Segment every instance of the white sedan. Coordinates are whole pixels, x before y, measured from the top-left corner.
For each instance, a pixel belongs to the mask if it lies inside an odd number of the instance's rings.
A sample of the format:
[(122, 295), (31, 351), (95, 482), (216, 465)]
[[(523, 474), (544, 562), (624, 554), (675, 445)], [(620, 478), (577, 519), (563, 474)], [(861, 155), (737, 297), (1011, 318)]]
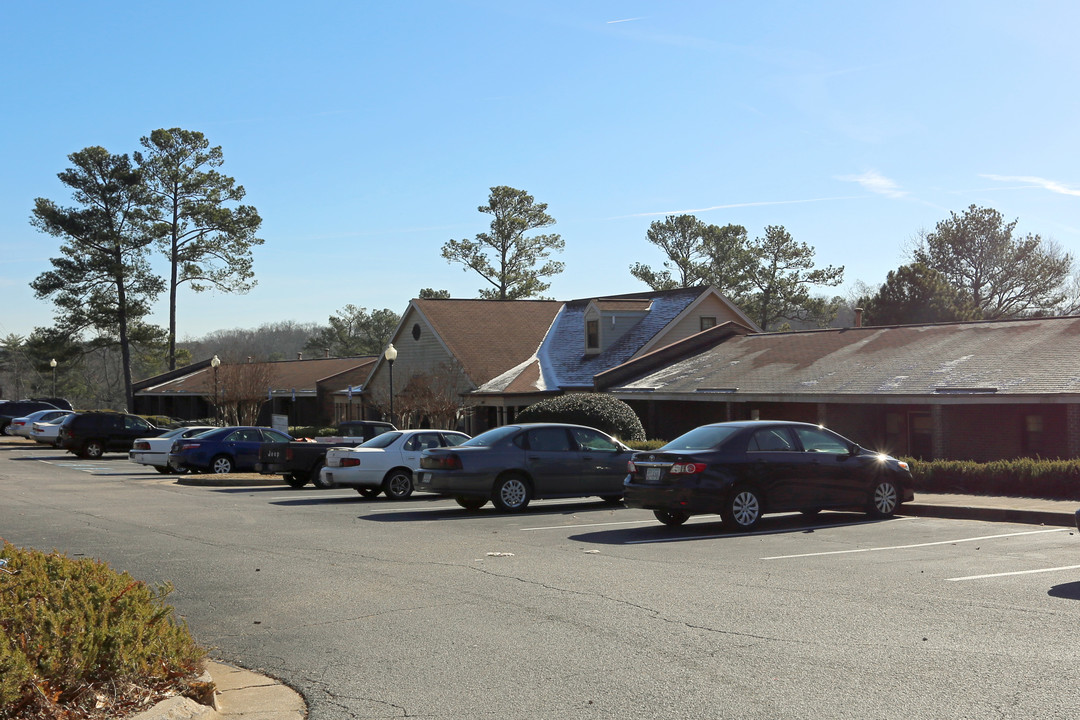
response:
[(32, 438), (32, 427), (35, 422), (49, 423), (54, 422), (59, 423), (66, 415), (73, 414), (74, 411), (58, 409), (48, 409), (34, 412), (24, 417), (13, 418), (10, 424), (6, 430), (7, 434), (21, 436), (27, 438)]
[(165, 474), (172, 473), (183, 474), (186, 470), (175, 468), (169, 464), (169, 454), (175, 439), (183, 439), (193, 437), (207, 431), (217, 429), (212, 426), (191, 426), (174, 429), (160, 436), (136, 439), (129, 454), (129, 460), (136, 463), (153, 466), (160, 473)]
[(325, 465), (320, 471), (320, 487), (352, 486), (364, 497), (374, 497), (382, 493), (393, 500), (404, 499), (412, 495), (414, 474), (418, 471), (421, 453), (423, 449), (458, 445), (471, 437), (463, 433), (443, 430), (419, 429), (386, 432), (354, 448), (332, 448), (327, 451)]

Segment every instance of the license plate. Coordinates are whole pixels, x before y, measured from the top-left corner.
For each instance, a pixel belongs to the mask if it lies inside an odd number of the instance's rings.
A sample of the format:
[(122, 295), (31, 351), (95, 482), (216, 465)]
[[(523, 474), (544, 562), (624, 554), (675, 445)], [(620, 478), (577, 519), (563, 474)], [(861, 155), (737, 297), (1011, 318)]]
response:
[(328, 482), (333, 482), (333, 473), (329, 472), (326, 472), (325, 475)]
[(430, 480), (430, 474), (428, 473), (420, 472), (418, 475), (418, 484), (427, 484)]
[(661, 478), (661, 468), (655, 467), (646, 468), (646, 482), (659, 482)]

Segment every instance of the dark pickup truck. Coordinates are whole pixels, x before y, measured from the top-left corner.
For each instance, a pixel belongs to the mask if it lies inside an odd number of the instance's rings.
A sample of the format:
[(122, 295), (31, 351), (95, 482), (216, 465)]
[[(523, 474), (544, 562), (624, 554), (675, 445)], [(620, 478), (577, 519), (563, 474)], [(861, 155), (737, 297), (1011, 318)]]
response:
[(320, 470), (324, 464), (327, 450), (332, 447), (354, 447), (383, 433), (397, 429), (390, 423), (371, 421), (352, 421), (339, 424), (338, 431), (341, 435), (282, 443), (263, 443), (260, 447), (258, 460), (255, 466), (256, 472), (269, 475), (280, 474), (289, 485), (300, 489), (310, 481), (320, 488)]

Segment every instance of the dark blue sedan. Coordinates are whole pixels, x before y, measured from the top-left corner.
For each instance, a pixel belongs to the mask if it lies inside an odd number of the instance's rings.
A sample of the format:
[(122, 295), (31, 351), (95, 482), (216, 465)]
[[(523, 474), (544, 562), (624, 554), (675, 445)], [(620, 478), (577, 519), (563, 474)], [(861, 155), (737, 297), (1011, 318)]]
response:
[(725, 524), (736, 530), (751, 530), (765, 513), (800, 511), (809, 515), (825, 509), (859, 509), (875, 517), (890, 517), (903, 502), (913, 500), (912, 476), (906, 462), (869, 450), (821, 426), (795, 422), (769, 421), (721, 422), (698, 427), (654, 451), (636, 453), (630, 463), (625, 485), (625, 502), (628, 507), (653, 510), (657, 519), (670, 527), (683, 524), (692, 514), (720, 513)]
[(209, 431), (195, 437), (177, 440), (169, 453), (169, 465), (197, 472), (211, 472), (217, 474), (225, 474), (235, 472), (252, 472), (258, 459), (260, 446), (266, 442), (287, 443), (293, 440), (289, 435), (266, 427), (244, 426), (234, 426)]

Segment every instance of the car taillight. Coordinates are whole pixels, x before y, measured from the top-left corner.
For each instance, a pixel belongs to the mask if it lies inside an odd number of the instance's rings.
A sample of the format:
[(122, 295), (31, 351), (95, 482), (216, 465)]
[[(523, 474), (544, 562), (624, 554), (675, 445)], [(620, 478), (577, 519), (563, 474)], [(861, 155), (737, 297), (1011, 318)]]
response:
[(293, 458), (293, 452), (292, 448), (286, 447), (285, 454), (285, 460), (290, 462)]
[(684, 463), (682, 464), (673, 464), (669, 471), (671, 475), (692, 474), (696, 474), (704, 472), (706, 468), (706, 463)]
[(138, 450), (150, 450), (149, 442), (136, 442), (133, 449)]
[(359, 458), (349, 457), (345, 458), (340, 458), (340, 467), (352, 467), (361, 465)]
[(181, 451), (193, 449), (200, 447), (200, 443), (184, 443), (179, 445), (179, 450)]
[(631, 460), (628, 460), (628, 473), (633, 475), (636, 471), (636, 467), (635, 463)]
[(461, 459), (458, 455), (453, 453), (443, 455), (425, 456), (423, 459), (425, 466), (432, 469), (453, 470), (461, 470), (463, 466)]

